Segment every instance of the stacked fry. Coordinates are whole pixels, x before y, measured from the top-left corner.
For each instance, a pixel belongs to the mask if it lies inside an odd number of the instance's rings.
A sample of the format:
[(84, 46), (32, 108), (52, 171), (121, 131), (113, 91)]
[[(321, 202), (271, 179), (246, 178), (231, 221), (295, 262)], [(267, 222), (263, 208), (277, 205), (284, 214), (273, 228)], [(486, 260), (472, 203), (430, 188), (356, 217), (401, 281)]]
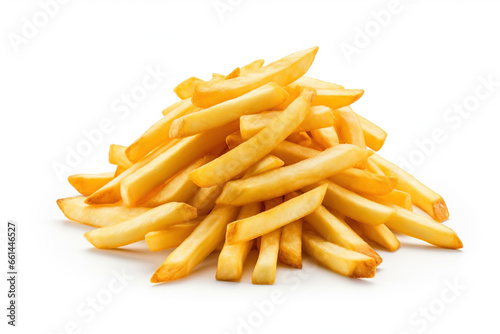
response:
[[(330, 270), (354, 278), (372, 278), (382, 259), (371, 245), (392, 251), (401, 246), (393, 230), (422, 240), (439, 247), (457, 249), (463, 246), (455, 232), (441, 223), (448, 218), (448, 210), (441, 196), (398, 167), (374, 153), (383, 146), (387, 134), (382, 129), (354, 112), (350, 105), (362, 96), (363, 90), (345, 88), (339, 85), (303, 76), (314, 60), (318, 47), (292, 54), (263, 67), (264, 60), (257, 60), (233, 71), (228, 75), (215, 74), (207, 81), (192, 77), (181, 82), (174, 90), (180, 100), (163, 110), (163, 117), (127, 147), (111, 144), (108, 161), (117, 167), (114, 173), (70, 175), (69, 182), (83, 196), (61, 199), (56, 202), (68, 219), (98, 228), (85, 233), (86, 240), (99, 249), (110, 249), (145, 240), (151, 252), (174, 248), (150, 279), (154, 283), (166, 282), (185, 277), (212, 252), (220, 250), (215, 279), (230, 281), (240, 280), (248, 253), (255, 247), (259, 250), (251, 281), (255, 284), (274, 284), (278, 262), (296, 268), (302, 268), (302, 251)], [(426, 216), (413, 212), (413, 204), (426, 212)]]

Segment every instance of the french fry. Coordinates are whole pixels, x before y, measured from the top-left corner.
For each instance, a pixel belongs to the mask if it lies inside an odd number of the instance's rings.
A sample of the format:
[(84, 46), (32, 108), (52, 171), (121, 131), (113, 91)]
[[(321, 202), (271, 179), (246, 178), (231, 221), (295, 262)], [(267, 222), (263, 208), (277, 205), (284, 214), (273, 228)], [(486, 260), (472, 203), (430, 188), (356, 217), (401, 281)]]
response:
[(315, 142), (319, 144), (322, 148), (323, 149), (329, 148), (339, 144), (339, 140), (338, 135), (334, 127), (332, 126), (328, 126), (330, 127), (319, 128), (321, 129), (315, 129), (310, 131), (312, 137)]
[(330, 212), (322, 204), (317, 210), (304, 218), (304, 220), (314, 228), (322, 237), (328, 241), (343, 247), (368, 256), (374, 259), (378, 266), (382, 261), (382, 258), (358, 235), (349, 227), (341, 217)]
[[(283, 226), (281, 230), (281, 234), (278, 258), (279, 262), (292, 267), (300, 269), (302, 268), (302, 230), (303, 220), (299, 219), (295, 221)], [(293, 193), (287, 194), (284, 199), (287, 201), (300, 195), (294, 191)]]
[(183, 100), (186, 99), (190, 98), (193, 94), (194, 90), (194, 83), (202, 80), (198, 78), (194, 77), (189, 77), (177, 85), (174, 89), (174, 91), (179, 98)]
[(283, 86), (293, 82), (302, 76), (309, 68), (318, 50), (318, 46), (309, 49), (297, 52), (256, 70), (249, 75), (240, 76), (231, 80), (227, 80), (215, 82), (196, 82), (194, 92), (192, 99), (195, 105), (202, 108), (207, 108), (219, 103), (238, 97), (268, 83), (273, 82)]
[(296, 132), (298, 133), (293, 133), (289, 136), (287, 138), (288, 141), (295, 143), (301, 146), (306, 147), (310, 146), (312, 144), (312, 140), (310, 136), (306, 133), (308, 132)]
[(175, 119), (170, 127), (170, 137), (175, 138), (184, 137), (206, 131), (226, 124), (239, 119), (241, 116), (260, 112), (271, 108), (282, 102), (288, 95), (285, 90), (275, 83), (269, 83), (245, 94), (231, 100), (226, 101), (211, 107)]
[(327, 106), (334, 110), (347, 106), (348, 106), (356, 101), (363, 95), (364, 91), (359, 89), (339, 89), (335, 90), (329, 89), (316, 89), (317, 95), (314, 101), (313, 105), (320, 105)]
[(396, 189), (409, 193), (414, 204), (429, 214), (434, 219), (439, 222), (442, 222), (449, 218), (449, 213), (445, 202), (441, 196), (427, 187), (411, 175), (402, 169), (377, 155), (377, 154), (372, 155), (373, 160), (386, 174), (398, 176), (398, 182)]
[(198, 212), (202, 215), (207, 214), (214, 208), (216, 200), (222, 192), (222, 185), (216, 185), (211, 187), (205, 188), (199, 188), (199, 189), (194, 196), (189, 202), (189, 204), (196, 208)]
[(354, 168), (349, 168), (340, 173), (334, 175), (328, 178), (337, 184), (347, 189), (358, 193), (374, 195), (385, 195), (392, 192), (397, 184), (398, 180), (397, 178), (389, 176), (373, 174), (365, 170)]
[(86, 198), (85, 201), (86, 204), (110, 204), (115, 203), (121, 200), (120, 185), (122, 180), (129, 175), (130, 175), (144, 166), (150, 163), (154, 159), (160, 155), (178, 142), (177, 139), (166, 143), (160, 146), (156, 149), (150, 154), (120, 174), (101, 188), (91, 195)]
[(326, 183), (328, 187), (323, 201), (323, 205), (330, 209), (355, 220), (370, 225), (376, 225), (386, 223), (395, 213), (395, 211), (389, 207), (367, 199), (336, 184), (328, 180), (324, 180), (317, 184), (303, 188), (306, 190), (310, 189), (317, 185)]
[(114, 177), (114, 172), (106, 172), (108, 173), (92, 174), (78, 174), (72, 175), (68, 177), (68, 182), (81, 194), (85, 196), (89, 196), (104, 186), (111, 181)]
[(402, 208), (396, 205), (388, 203), (383, 203), (385, 204), (396, 212), (385, 224), (389, 228), (399, 232), (424, 241), (439, 247), (443, 248), (458, 249), (464, 247), (460, 239), (452, 229), (431, 219)]
[[(227, 135), (233, 132), (238, 124), (229, 124), (225, 126), (183, 139), (169, 149), (158, 156), (145, 166), (123, 179), (120, 186), (121, 196), (125, 204), (129, 206), (134, 206), (148, 194), (153, 190), (192, 162), (223, 144)], [(217, 159), (189, 173), (189, 175), (203, 167), (217, 160)]]
[[(247, 139), (253, 136), (263, 129), (271, 122), (279, 116), (283, 112), (277, 111), (270, 111), (257, 114), (242, 116), (240, 119), (240, 131), (242, 138)], [(306, 118), (294, 131), (295, 133), (328, 127), (333, 125), (334, 121), (332, 110), (330, 108), (322, 106), (316, 106), (311, 108), (309, 115)]]
[(180, 223), (166, 228), (166, 229), (158, 231), (153, 231), (146, 234), (145, 239), (148, 246), (149, 250), (154, 252), (177, 247), (188, 237), (206, 216), (201, 216), (184, 223)]
[(253, 72), (263, 67), (264, 61), (263, 59), (259, 59), (241, 67), (239, 75), (242, 76), (246, 75)]
[(413, 209), (411, 197), (409, 194), (400, 190), (395, 189), (389, 193), (384, 195), (380, 195), (376, 196), (378, 198), (382, 200), (399, 206), (405, 209), (412, 211)]
[(240, 74), (240, 68), (238, 67), (236, 68), (223, 79), (225, 80), (232, 79), (238, 77)]
[(131, 167), (133, 163), (128, 159), (125, 153), (126, 147), (121, 145), (112, 144), (110, 145), (109, 154), (109, 163), (125, 168), (125, 169)]
[(117, 166), (114, 173), (114, 178), (115, 178), (124, 172), (127, 168), (121, 166)]
[(99, 228), (88, 232), (84, 234), (85, 238), (93, 245), (97, 248), (102, 249), (107, 249), (121, 247), (139, 241), (144, 240), (146, 234), (150, 232), (158, 230), (196, 218), (196, 209), (184, 203), (171, 202), (152, 209), (132, 219), (115, 225)]
[(366, 148), (366, 144), (365, 141), (362, 127), (357, 115), (355, 114), (349, 106), (341, 108), (334, 111), (335, 117), (336, 125), (341, 143), (346, 143), (354, 145), (362, 148)]
[(344, 89), (344, 87), (340, 85), (308, 77), (304, 76), (303, 76), (298, 79), (289, 85), (291, 88), (297, 87), (313, 89), (317, 90), (318, 89), (332, 89), (330, 90)]
[(365, 255), (342, 247), (334, 244), (323, 239), (310, 230), (303, 230), (303, 247), (305, 252), (317, 260), (321, 264), (329, 269), (342, 275), (354, 278), (369, 278), (374, 277), (376, 269), (376, 264), (374, 259)]
[(281, 103), (272, 108), (277, 111), (282, 111), (286, 109), (302, 92), (304, 89), (301, 87), (297, 86), (293, 88), (289, 86), (284, 86), (285, 91), (288, 93), (288, 97)]
[(272, 155), (268, 155), (261, 160), (255, 164), (248, 168), (243, 177), (243, 179), (250, 177), (254, 175), (258, 175), (263, 173), (269, 171), (276, 169), (284, 165), (284, 162), (280, 159)]
[[(218, 259), (216, 275), (216, 280), (229, 281), (235, 281), (240, 279), (243, 271), (243, 266), (246, 260), (247, 256), (251, 249), (253, 244), (253, 240), (249, 240), (231, 245), (225, 242)], [(261, 202), (246, 205), (242, 207), (237, 218), (238, 220), (247, 218), (259, 214), (261, 211)]]
[(281, 233), (281, 228), (279, 228), (262, 236), (260, 240), (259, 256), (252, 275), (252, 284), (274, 284), (279, 250), (279, 245)]
[(379, 127), (365, 118), (357, 114), (357, 116), (360, 122), (363, 132), (366, 145), (373, 150), (376, 151), (380, 150), (384, 144), (387, 134), (384, 130)]
[(185, 115), (196, 112), (200, 109), (192, 105), (190, 99), (187, 99), (179, 106), (164, 116), (147, 130), (128, 147), (125, 152), (129, 161), (136, 162), (144, 157), (154, 149), (163, 143), (171, 140), (169, 136), (169, 131), (173, 121)]
[(190, 178), (198, 185), (202, 187), (208, 187), (223, 183), (240, 174), (253, 164), (258, 161), (271, 152), (273, 148), (281, 142), (292, 133), (295, 128), (304, 120), (309, 112), (311, 100), (315, 97), (313, 92), (305, 91), (302, 95), (297, 98), (282, 114), (261, 131), (253, 137), (216, 159), (190, 173)]
[(386, 176), (386, 175), (374, 161), (371, 157), (367, 159), (367, 165), (366, 167), (367, 171), (371, 172), (371, 173), (379, 175)]
[(242, 137), (239, 130), (237, 131), (236, 131), (226, 137), (226, 144), (230, 150), (233, 149), (245, 141)]
[(185, 100), (181, 100), (174, 103), (162, 110), (162, 112), (163, 116), (164, 116), (176, 109), (184, 103), (185, 103)]
[(368, 240), (375, 243), (380, 246), (390, 251), (395, 251), (400, 248), (400, 243), (396, 236), (390, 230), (386, 225), (382, 224), (374, 226), (369, 225), (360, 223), (353, 220), (347, 217), (346, 221), (351, 228), (359, 235)]
[(327, 187), (323, 185), (305, 193), (273, 208), (265, 211), (257, 215), (241, 220), (239, 220), (228, 225), (226, 235), (226, 241), (229, 245), (244, 241), (251, 240), (270, 232), (296, 220), (300, 219), (314, 211), (320, 206)]
[(209, 154), (197, 160), (184, 169), (163, 185), (161, 189), (145, 202), (142, 205), (146, 207), (153, 207), (170, 202), (188, 202), (195, 194), (198, 190), (200, 188), (189, 179), (188, 174), (193, 170), (214, 159), (214, 155)]
[(369, 156), (372, 152), (346, 144), (341, 144), (326, 150), (313, 157), (279, 169), (243, 180), (230, 181), (226, 185), (220, 197), (218, 198), (217, 203), (224, 204), (241, 205), (277, 197), (315, 183), (352, 166)]
[(73, 197), (59, 199), (57, 200), (57, 204), (62, 212), (68, 219), (82, 224), (97, 227), (104, 227), (114, 225), (129, 220), (149, 211), (149, 208), (142, 207), (128, 208), (122, 203), (118, 203), (111, 205), (91, 205), (85, 204), (85, 197), (81, 196)]

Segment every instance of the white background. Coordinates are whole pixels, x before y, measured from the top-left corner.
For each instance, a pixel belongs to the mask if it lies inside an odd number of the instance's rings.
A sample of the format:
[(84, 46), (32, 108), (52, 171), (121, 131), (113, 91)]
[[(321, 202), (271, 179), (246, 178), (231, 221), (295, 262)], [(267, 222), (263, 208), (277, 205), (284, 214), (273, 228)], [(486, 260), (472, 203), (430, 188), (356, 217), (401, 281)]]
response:
[[(18, 257), (19, 267), (18, 328), (8, 328), (8, 333), (133, 333), (152, 331), (162, 333), (435, 333), (466, 333), (498, 330), (498, 234), (498, 133), (500, 98), (499, 2), (402, 2), (388, 24), (380, 29), (371, 13), (387, 9), (389, 1), (232, 1), (231, 10), (220, 16), (210, 1), (72, 1), (62, 6), (49, 21), (15, 50), (8, 36), (21, 35), (25, 16), (30, 22), (42, 7), (35, 1), (3, 1), (0, 10), (1, 34), (0, 89), (1, 177), (0, 214), (2, 240), (0, 262), (6, 273), (5, 227), (9, 218), (19, 223)], [(444, 196), (452, 216), (446, 223), (461, 236), (465, 248), (460, 251), (441, 250), (401, 236), (402, 248), (394, 254), (379, 250), (384, 260), (372, 280), (353, 280), (336, 275), (306, 259), (302, 272), (279, 266), (275, 286), (257, 286), (250, 284), (252, 265), (247, 266), (241, 283), (218, 282), (214, 278), (217, 257), (212, 255), (186, 279), (152, 287), (148, 278), (170, 252), (149, 253), (143, 243), (121, 250), (97, 251), (81, 235), (90, 228), (67, 221), (55, 204), (56, 199), (77, 194), (66, 182), (59, 180), (51, 165), (65, 162), (68, 147), (74, 148), (86, 138), (82, 132), (97, 128), (103, 119), (112, 119), (113, 128), (74, 169), (72, 173), (112, 171), (106, 159), (109, 143), (128, 144), (161, 116), (161, 110), (176, 100), (172, 89), (176, 83), (192, 75), (208, 79), (212, 72), (228, 73), (235, 67), (263, 57), (268, 63), (288, 54), (317, 44), (320, 49), (308, 75), (366, 91), (363, 97), (353, 105), (354, 110), (375, 122), (390, 134), (380, 154), (395, 162), (420, 156), (413, 174)], [(114, 112), (113, 104), (143, 82), (148, 67), (170, 72), (159, 86), (125, 116)], [(134, 277), (94, 317), (76, 310), (91, 298), (105, 295), (114, 270)], [(370, 40), (348, 60), (341, 50), (342, 43), (353, 44), (358, 30), (372, 28)], [(446, 138), (425, 155), (417, 152), (416, 141), (426, 141), (436, 129), (442, 129)], [(443, 119), (449, 107), (477, 102), (467, 117), (452, 121)], [(489, 96), (480, 100), (473, 97), (481, 79), (490, 77), (498, 83)], [(2, 327), (6, 328), (6, 281), (1, 279)], [(263, 314), (254, 302), (268, 304), (271, 295), (280, 295), (279, 302)], [(447, 290), (454, 282), (461, 286), (456, 294)], [(431, 307), (428, 320), (418, 313)]]

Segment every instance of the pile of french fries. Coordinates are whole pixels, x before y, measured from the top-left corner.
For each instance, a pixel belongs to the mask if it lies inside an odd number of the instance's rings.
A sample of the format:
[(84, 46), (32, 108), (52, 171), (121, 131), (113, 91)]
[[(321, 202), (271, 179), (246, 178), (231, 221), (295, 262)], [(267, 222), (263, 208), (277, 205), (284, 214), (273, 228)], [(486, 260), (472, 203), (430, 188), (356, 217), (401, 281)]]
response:
[[(258, 259), (253, 270), (252, 284), (274, 284), (278, 263), (302, 269), (302, 251), (330, 270), (352, 278), (372, 278), (382, 259), (372, 245), (393, 252), (401, 246), (393, 231), (423, 240), (438, 247), (457, 249), (463, 246), (455, 232), (441, 223), (449, 217), (446, 204), (441, 196), (398, 167), (374, 153), (383, 146), (387, 134), (382, 129), (354, 112), (350, 105), (362, 96), (363, 90), (345, 88), (339, 85), (303, 76), (314, 61), (318, 46), (287, 56), (266, 66), (262, 59), (238, 68), (227, 75), (215, 74), (208, 82), (191, 76), (173, 89), (180, 100), (163, 110), (163, 117), (128, 146), (110, 145), (109, 162), (117, 167), (114, 172), (101, 174), (77, 174), (69, 177), (69, 182), (82, 196), (60, 199), (56, 202), (67, 218), (97, 228), (84, 234), (85, 238), (98, 249), (112, 249), (145, 240), (151, 252), (174, 248), (150, 279), (154, 283), (166, 282), (185, 277), (212, 252), (219, 252), (215, 279), (225, 281), (240, 281), (247, 256), (253, 248), (258, 249)], [(414, 205), (425, 211), (427, 215), (412, 212)]]

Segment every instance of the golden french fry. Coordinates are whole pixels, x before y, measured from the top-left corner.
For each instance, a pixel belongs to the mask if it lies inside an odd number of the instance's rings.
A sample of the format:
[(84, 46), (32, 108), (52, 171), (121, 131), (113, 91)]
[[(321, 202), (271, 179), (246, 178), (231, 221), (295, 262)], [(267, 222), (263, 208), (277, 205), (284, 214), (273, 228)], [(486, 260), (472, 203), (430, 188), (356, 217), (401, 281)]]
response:
[(358, 235), (350, 228), (340, 216), (336, 215), (329, 211), (322, 205), (317, 208), (317, 210), (304, 218), (304, 220), (314, 228), (322, 237), (328, 241), (343, 247), (368, 256), (374, 259), (378, 266), (382, 261), (382, 258)]
[(109, 154), (109, 163), (125, 168), (125, 169), (131, 167), (133, 163), (128, 159), (124, 151), (128, 148), (127, 147), (120, 145), (112, 144), (110, 145)]
[(304, 89), (301, 87), (297, 86), (293, 88), (289, 86), (284, 86), (285, 91), (288, 93), (288, 97), (281, 103), (275, 106), (273, 109), (277, 111), (282, 111), (286, 109), (302, 92)]
[(215, 82), (196, 82), (194, 92), (192, 99), (195, 105), (203, 108), (207, 108), (219, 103), (238, 97), (268, 83), (273, 82), (282, 86), (287, 85), (299, 78), (308, 70), (318, 50), (318, 46), (309, 49), (297, 52), (261, 68), (257, 69), (249, 75), (240, 76), (234, 79)]
[(315, 259), (321, 264), (329, 269), (342, 275), (354, 278), (369, 278), (374, 277), (376, 269), (376, 264), (374, 259), (365, 255), (342, 247), (334, 244), (323, 239), (310, 230), (304, 230), (302, 234), (304, 251)]
[(207, 214), (214, 208), (216, 200), (222, 192), (222, 185), (216, 185), (211, 187), (205, 188), (199, 188), (199, 189), (194, 196), (189, 202), (189, 204), (196, 208), (201, 215)]
[(366, 167), (367, 171), (371, 172), (371, 173), (379, 175), (386, 176), (386, 175), (374, 161), (371, 157), (367, 159), (367, 165)]
[(344, 89), (344, 87), (340, 85), (308, 77), (304, 76), (303, 76), (298, 79), (289, 85), (293, 88), (297, 87), (313, 89), (329, 89), (333, 90)]
[(230, 150), (236, 147), (245, 141), (242, 137), (239, 130), (237, 131), (236, 131), (226, 137), (226, 144)]
[(259, 59), (241, 67), (239, 75), (242, 76), (246, 75), (255, 71), (263, 67), (264, 61), (263, 59)]
[(114, 177), (114, 172), (105, 172), (107, 173), (93, 174), (78, 174), (72, 175), (68, 177), (68, 182), (81, 194), (85, 196), (89, 196), (104, 186), (111, 181)]
[(286, 166), (270, 172), (242, 180), (231, 181), (227, 183), (220, 197), (218, 198), (217, 203), (224, 204), (241, 205), (277, 197), (315, 183), (352, 166), (369, 156), (373, 152), (347, 144), (341, 144), (324, 151), (311, 158), (296, 163), (292, 165)]
[(364, 91), (359, 89), (339, 89), (335, 90), (329, 89), (316, 89), (317, 94), (315, 99), (312, 105), (320, 105), (327, 106), (334, 110), (347, 106), (348, 106), (356, 101), (363, 95)]
[(224, 78), (226, 80), (235, 78), (239, 76), (240, 74), (240, 68), (238, 67), (236, 68)]
[(366, 145), (362, 128), (359, 120), (357, 114), (355, 114), (349, 106), (341, 108), (334, 111), (335, 117), (335, 123), (339, 133), (340, 142), (345, 143), (351, 144), (362, 148), (366, 148)]
[[(269, 111), (257, 114), (242, 116), (240, 119), (240, 131), (242, 138), (247, 139), (255, 135), (281, 114), (281, 111)], [(306, 118), (294, 131), (295, 133), (328, 127), (333, 125), (334, 121), (332, 110), (330, 108), (322, 106), (316, 106), (311, 108), (309, 115)]]
[(282, 233), (281, 234), (278, 258), (280, 263), (296, 268), (302, 268), (302, 218), (286, 225), (281, 228)]
[(317, 209), (321, 204), (327, 187), (323, 185), (305, 193), (273, 208), (251, 217), (228, 224), (226, 235), (226, 243), (233, 244), (247, 240), (251, 240), (263, 235), (294, 221), (304, 217)]
[(295, 128), (304, 120), (309, 112), (311, 100), (314, 98), (314, 93), (306, 90), (302, 95), (297, 98), (282, 114), (261, 131), (253, 137), (216, 159), (190, 173), (190, 178), (198, 185), (202, 187), (208, 187), (223, 183), (240, 174), (253, 164), (258, 161), (271, 152), (273, 148), (281, 142), (292, 133)]
[[(199, 187), (189, 179), (188, 174), (193, 170), (214, 159), (214, 155), (209, 154), (197, 160), (184, 169), (163, 185), (160, 190), (145, 202), (142, 205), (146, 207), (153, 207), (170, 202), (183, 202), (187, 203), (198, 191)], [(199, 211), (198, 214), (202, 214)]]
[(247, 178), (253, 175), (256, 175), (264, 173), (264, 172), (273, 170), (280, 167), (284, 165), (284, 162), (280, 159), (272, 155), (268, 155), (261, 160), (255, 164), (248, 168), (243, 177), (243, 179)]
[(359, 235), (368, 240), (375, 243), (380, 246), (390, 251), (395, 251), (400, 248), (400, 243), (396, 236), (390, 230), (386, 225), (382, 224), (374, 226), (369, 225), (360, 223), (353, 220), (347, 217), (346, 221), (351, 228)]
[(86, 225), (97, 227), (102, 227), (114, 225), (134, 218), (150, 210), (149, 208), (141, 207), (129, 208), (121, 203), (110, 205), (91, 205), (85, 204), (85, 197), (81, 196), (59, 199), (58, 198), (57, 204), (65, 216), (70, 220)]
[(163, 116), (164, 116), (176, 109), (180, 106), (185, 102), (185, 100), (181, 100), (176, 102), (164, 109), (162, 111)]
[(211, 107), (175, 119), (170, 127), (170, 137), (175, 138), (184, 137), (206, 131), (226, 124), (239, 119), (241, 116), (260, 112), (271, 108), (282, 102), (287, 96), (286, 91), (278, 85), (274, 83), (269, 83), (245, 94), (231, 100), (226, 101)]
[(332, 126), (328, 126), (330, 127), (319, 128), (321, 129), (315, 129), (310, 131), (312, 137), (314, 141), (320, 145), (322, 149), (325, 149), (339, 144), (339, 140), (338, 135), (334, 127)]
[[(253, 244), (253, 240), (249, 240), (231, 245), (225, 242), (218, 259), (216, 275), (216, 280), (231, 281), (235, 281), (240, 279), (242, 274), (244, 264)], [(238, 220), (247, 218), (255, 215), (261, 213), (261, 202), (246, 205), (242, 207), (237, 218)]]
[(383, 175), (379, 175), (371, 173), (365, 170), (354, 168), (349, 168), (340, 173), (334, 175), (328, 178), (337, 184), (347, 189), (358, 193), (374, 195), (385, 195), (391, 193), (397, 184), (398, 180), (397, 178)]
[(200, 109), (192, 105), (190, 99), (187, 99), (179, 106), (164, 116), (147, 130), (128, 147), (125, 152), (129, 160), (133, 162), (137, 162), (144, 157), (154, 149), (162, 144), (171, 140), (169, 136), (169, 131), (173, 121), (185, 115), (196, 112)]
[(357, 115), (359, 120), (363, 131), (365, 142), (368, 147), (377, 152), (383, 145), (388, 134), (382, 129), (373, 123), (358, 114)]
[(301, 146), (307, 147), (311, 145), (312, 144), (312, 140), (311, 137), (306, 133), (308, 132), (296, 132), (298, 133), (293, 133), (289, 136), (287, 138), (288, 141), (295, 143)]
[[(367, 199), (336, 184), (330, 181), (326, 180), (317, 184), (324, 184), (325, 182), (328, 186), (323, 203), (326, 207), (355, 220), (370, 225), (377, 225), (387, 222), (396, 213), (392, 209), (388, 207)], [(312, 188), (317, 185), (305, 187), (306, 190)]]
[(281, 232), (281, 228), (278, 228), (264, 235), (260, 239), (260, 246), (258, 259), (252, 275), (252, 284), (274, 284), (278, 257)]
[(439, 222), (445, 221), (449, 216), (448, 209), (444, 200), (440, 195), (427, 187), (407, 172), (397, 166), (375, 154), (373, 156), (373, 160), (386, 174), (398, 176), (398, 182), (396, 189), (409, 193), (414, 204), (429, 214), (434, 219)]
[(90, 231), (84, 234), (85, 238), (93, 245), (97, 248), (102, 249), (116, 248), (130, 244), (139, 241), (144, 240), (146, 234), (150, 232), (158, 230), (196, 218), (196, 209), (184, 203), (171, 202), (152, 209), (132, 219), (118, 224), (100, 228)]
[(186, 99), (190, 98), (193, 94), (194, 90), (194, 83), (202, 80), (198, 78), (194, 77), (189, 77), (191, 78), (186, 79), (177, 85), (174, 89), (174, 91), (179, 98), (183, 100)]
[(145, 239), (146, 242), (150, 251), (159, 251), (172, 248), (178, 247), (194, 230), (206, 216), (200, 216), (196, 218), (187, 222), (178, 224), (168, 227), (163, 230), (155, 231), (150, 232), (146, 234)]
[(117, 166), (114, 173), (114, 178), (115, 178), (124, 172), (127, 168), (121, 166)]
[(385, 224), (388, 227), (399, 232), (427, 242), (436, 246), (443, 248), (458, 249), (464, 247), (460, 239), (452, 229), (431, 219), (402, 208), (396, 205), (388, 203), (383, 203), (385, 204), (396, 212)]
[(170, 142), (164, 144), (160, 146), (140, 161), (136, 163), (132, 166), (120, 174), (104, 186), (94, 193), (86, 198), (85, 201), (86, 204), (108, 204), (115, 203), (121, 200), (120, 185), (122, 180), (129, 175), (130, 175), (144, 166), (150, 163), (154, 159), (161, 154), (166, 151), (171, 147), (179, 141), (177, 139)]
[(412, 202), (410, 194), (400, 190), (395, 189), (389, 193), (384, 195), (381, 195), (375, 196), (382, 200), (399, 206), (405, 209), (412, 211), (413, 209)]
[[(227, 135), (234, 131), (238, 124), (227, 124), (229, 125), (189, 137), (183, 139), (169, 149), (158, 156), (145, 166), (135, 172), (122, 180), (120, 187), (122, 199), (126, 205), (131, 206), (135, 205), (152, 191), (181, 170), (186, 166), (202, 156), (215, 149), (223, 144)], [(189, 175), (207, 165), (207, 164), (189, 173)]]

